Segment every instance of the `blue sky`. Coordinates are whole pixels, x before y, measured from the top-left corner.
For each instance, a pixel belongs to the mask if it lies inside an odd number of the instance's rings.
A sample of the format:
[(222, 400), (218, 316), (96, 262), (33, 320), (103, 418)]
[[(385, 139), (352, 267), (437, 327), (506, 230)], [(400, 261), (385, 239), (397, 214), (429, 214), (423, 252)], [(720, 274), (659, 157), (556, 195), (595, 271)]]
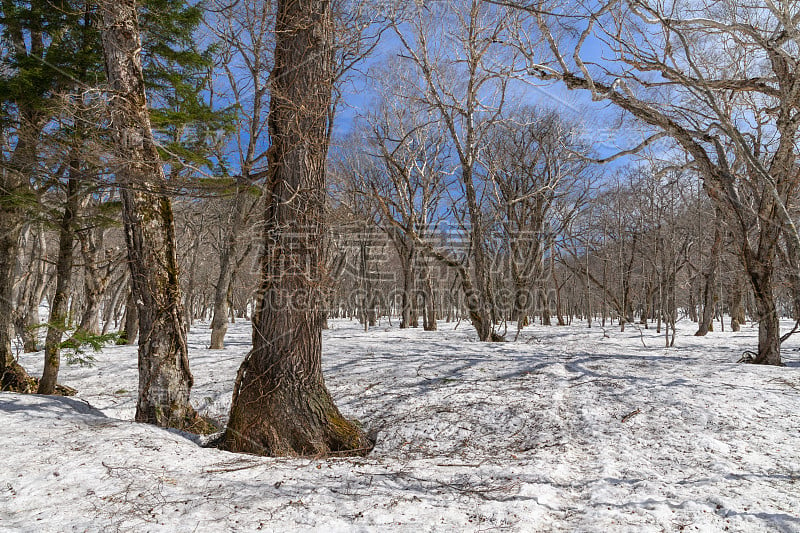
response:
[[(514, 104), (532, 105), (556, 110), (566, 119), (582, 125), (585, 137), (595, 148), (598, 157), (606, 157), (619, 151), (629, 149), (643, 141), (645, 134), (629, 125), (619, 129), (620, 111), (608, 103), (592, 101), (589, 91), (569, 91), (561, 82), (544, 82), (530, 77), (513, 83)], [(400, 43), (392, 32), (386, 32), (377, 50), (359, 67), (359, 71), (351, 72), (341, 85), (342, 96), (334, 124), (335, 138), (342, 138), (352, 131), (353, 126), (358, 117), (368, 111), (370, 104), (377, 98), (377, 93), (369, 79), (369, 72), (372, 67), (391, 63), (399, 53)], [(601, 43), (588, 39), (584, 46), (582, 56), (588, 61), (604, 62)], [(629, 163), (632, 158), (626, 157), (608, 165), (612, 169)]]

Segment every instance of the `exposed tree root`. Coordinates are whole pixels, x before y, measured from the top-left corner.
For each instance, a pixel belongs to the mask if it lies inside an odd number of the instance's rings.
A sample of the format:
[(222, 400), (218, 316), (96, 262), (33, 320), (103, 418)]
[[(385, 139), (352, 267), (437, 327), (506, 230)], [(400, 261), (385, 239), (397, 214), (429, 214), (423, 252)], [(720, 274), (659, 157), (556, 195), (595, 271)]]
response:
[[(4, 371), (0, 380), (0, 390), (8, 392), (13, 392), (27, 394), (34, 394), (38, 389), (40, 378), (31, 377), (22, 366), (13, 361)], [(78, 393), (76, 389), (60, 384), (56, 384), (54, 394), (60, 396), (73, 396)]]
[[(230, 421), (220, 447), (228, 451), (271, 456), (305, 457), (346, 456), (365, 456), (374, 448), (374, 439), (369, 436), (354, 422), (343, 417), (324, 388), (307, 391), (277, 391), (255, 397), (254, 402), (260, 405), (252, 411), (245, 410), (238, 412), (232, 409)], [(243, 390), (244, 395), (251, 391)]]

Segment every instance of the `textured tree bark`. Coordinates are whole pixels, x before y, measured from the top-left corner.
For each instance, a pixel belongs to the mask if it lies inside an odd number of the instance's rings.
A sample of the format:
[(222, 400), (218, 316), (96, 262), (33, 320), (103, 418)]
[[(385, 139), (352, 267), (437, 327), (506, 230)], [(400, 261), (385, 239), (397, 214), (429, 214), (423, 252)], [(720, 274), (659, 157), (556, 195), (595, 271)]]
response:
[(233, 263), (231, 255), (235, 253), (235, 241), (230, 241), (223, 248), (220, 253), (219, 273), (215, 290), (213, 316), (211, 324), (211, 334), (210, 349), (224, 349), (224, 339), (227, 332), (228, 316), (229, 308), (228, 304), (229, 296), (229, 289), (231, 284), (233, 267)]
[(471, 319), (481, 341), (499, 341), (503, 338), (495, 333), (490, 304), (488, 285), (489, 267), (485, 252), (484, 234), (481, 213), (473, 180), (473, 166), (462, 166), (462, 180), (464, 184), (468, 209), (471, 223), (470, 230), (471, 244), (473, 248), (474, 290), (466, 294)]
[[(20, 230), (14, 216), (3, 207), (0, 211), (0, 390), (7, 390), (21, 392), (30, 392), (31, 384), (30, 378), (25, 371), (16, 361), (12, 347), (12, 326), (13, 308), (12, 304), (13, 284), (13, 278)], [(5, 200), (7, 195), (4, 193), (0, 200)]]
[(211, 332), (210, 349), (224, 349), (224, 339), (227, 332), (228, 316), (229, 307), (228, 304), (228, 296), (231, 279), (231, 266), (228, 251), (223, 251), (220, 260), (220, 270), (215, 291), (213, 315), (211, 326)]
[(269, 116), (271, 143), (265, 212), (264, 249), (261, 261), (262, 279), (254, 321), (253, 346), (240, 368), (235, 385), (229, 422), (222, 445), (226, 450), (266, 455), (297, 456), (339, 454), (366, 454), (373, 444), (359, 428), (340, 414), (325, 386), (321, 369), (321, 331), (323, 320), (323, 215), (325, 199), (325, 162), (328, 149), (328, 134), (333, 79), (333, 23), (330, 2), (318, 0), (279, 0), (276, 24), (276, 44)]
[(532, 292), (529, 288), (531, 284), (525, 284), (518, 278), (514, 278), (514, 297), (512, 313), (512, 320), (516, 322), (518, 331), (530, 325), (529, 315), (532, 305)]
[(73, 261), (73, 248), (75, 237), (74, 223), (78, 208), (78, 168), (79, 162), (74, 159), (70, 161), (66, 200), (59, 230), (59, 250), (56, 266), (56, 288), (50, 304), (50, 312), (45, 343), (44, 366), (43, 373), (37, 389), (38, 394), (54, 394), (60, 365), (60, 352), (63, 335), (67, 328), (69, 300)]
[(102, 227), (89, 229), (79, 234), (81, 253), (84, 263), (84, 307), (79, 326), (80, 330), (92, 335), (97, 335), (101, 333), (100, 322), (100, 307), (101, 301), (110, 281), (111, 271), (110, 257), (105, 257), (110, 263), (104, 268), (98, 267), (99, 253), (103, 246), (103, 235), (104, 231)]
[[(540, 245), (538, 240), (533, 243), (529, 244), (517, 239), (512, 239), (511, 244), (512, 249), (510, 262), (514, 293), (514, 298), (512, 312), (512, 320), (516, 322), (518, 335), (521, 329), (530, 325), (530, 315), (536, 311), (536, 293), (534, 288), (536, 281), (541, 279), (543, 259)], [(532, 254), (533, 258), (528, 258), (525, 254)]]
[(35, 158), (35, 135), (28, 131), (26, 126), (38, 124), (39, 120), (31, 113), (21, 110), (24, 117), (23, 124), (14, 152), (7, 167), (0, 170), (0, 390), (8, 390), (20, 392), (30, 392), (32, 381), (22, 366), (17, 363), (12, 349), (14, 308), (13, 304), (14, 278), (20, 236), (26, 209), (34, 198), (27, 181), (27, 172)]
[[(111, 297), (104, 302), (101, 334), (105, 335), (110, 331), (112, 324), (116, 329), (118, 326), (118, 319), (121, 314), (120, 309), (121, 309), (120, 300), (122, 295), (127, 293), (127, 283), (125, 279), (127, 272), (118, 278), (115, 283), (108, 282), (115, 288), (111, 292)], [(121, 330), (118, 344), (125, 332)]]
[(766, 264), (753, 257), (748, 257), (745, 261), (752, 285), (759, 325), (758, 348), (758, 355), (753, 362), (756, 364), (781, 365), (780, 344), (780, 323), (773, 291), (773, 267), (767, 260)]
[(184, 314), (181, 299), (175, 243), (174, 219), (170, 200), (166, 193), (166, 181), (152, 134), (147, 106), (140, 55), (141, 48), (135, 0), (103, 0), (100, 4), (103, 22), (101, 36), (108, 80), (112, 96), (109, 103), (116, 152), (115, 172), (121, 191), (125, 235), (131, 277), (132, 295), (138, 311), (140, 340), (138, 353), (139, 387), (135, 420), (161, 426), (203, 431), (207, 429), (188, 401), (193, 379), (188, 362)]

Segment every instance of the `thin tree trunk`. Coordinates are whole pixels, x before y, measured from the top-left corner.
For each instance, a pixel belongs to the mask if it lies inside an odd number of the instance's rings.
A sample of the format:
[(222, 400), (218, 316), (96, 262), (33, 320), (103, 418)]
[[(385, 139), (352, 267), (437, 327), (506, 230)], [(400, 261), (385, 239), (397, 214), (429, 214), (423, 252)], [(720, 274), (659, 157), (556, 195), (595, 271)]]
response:
[(129, 290), (125, 306), (125, 313), (123, 323), (123, 333), (120, 338), (127, 345), (135, 345), (139, 332), (139, 326), (138, 309), (132, 290)]
[(794, 239), (788, 237), (784, 239), (786, 246), (786, 262), (789, 264), (788, 275), (787, 274), (792, 295), (793, 317), (795, 321), (800, 321), (800, 251), (797, 247)]
[(233, 255), (236, 249), (236, 234), (233, 228), (229, 228), (226, 243), (220, 252), (219, 272), (214, 294), (213, 313), (211, 325), (211, 336), (210, 349), (223, 349), (225, 336), (227, 332), (228, 324), (229, 301), (234, 261)]
[(81, 253), (84, 263), (84, 308), (78, 329), (91, 335), (96, 335), (100, 333), (100, 305), (110, 279), (111, 273), (110, 257), (105, 257), (109, 262), (102, 273), (98, 264), (99, 260), (98, 255), (103, 245), (103, 228), (98, 227), (89, 229), (79, 234), (81, 249)]
[(360, 308), (360, 318), (365, 332), (371, 327), (376, 325), (375, 311), (373, 307), (374, 297), (374, 291), (369, 269), (369, 262), (370, 260), (369, 251), (371, 243), (363, 237), (359, 244), (359, 262)]
[(402, 246), (398, 247), (398, 251), (401, 256), (401, 261), (403, 280), (403, 291), (401, 297), (401, 315), (400, 328), (403, 329), (413, 327), (415, 320), (413, 317), (414, 310), (414, 306), (412, 301), (414, 288), (414, 266), (415, 248), (413, 243), (405, 242)]
[(127, 284), (123, 282), (125, 276), (122, 276), (116, 288), (112, 293), (111, 298), (107, 298), (103, 305), (103, 321), (101, 334), (106, 335), (110, 329), (112, 322), (116, 324), (116, 319), (115, 312), (119, 303), (119, 299)]
[(424, 303), (425, 309), (424, 321), (423, 326), (425, 331), (437, 331), (437, 313), (436, 298), (427, 260), (423, 260), (420, 271), (422, 279)]
[(733, 332), (737, 332), (741, 330), (741, 326), (745, 321), (743, 299), (743, 289), (737, 284), (738, 279), (734, 279), (734, 285), (730, 293), (730, 306), (731, 320), (730, 325)]
[(272, 145), (268, 153), (268, 179), (266, 194), (264, 241), (265, 246), (261, 261), (262, 273), (258, 305), (254, 318), (253, 346), (239, 370), (234, 388), (230, 417), (223, 444), (226, 450), (259, 454), (296, 456), (338, 454), (365, 454), (373, 444), (360, 429), (341, 415), (325, 386), (321, 368), (324, 291), (324, 246), (325, 164), (329, 143), (333, 74), (333, 21), (330, 2), (319, 0), (279, 0), (277, 5), (275, 58), (268, 124)]
[(695, 336), (705, 336), (712, 328), (714, 316), (714, 293), (716, 284), (718, 265), (722, 247), (721, 216), (716, 217), (714, 232), (714, 239), (711, 250), (708, 267), (704, 275), (703, 298), (703, 311), (699, 326)]
[(50, 309), (45, 346), (43, 374), (39, 383), (37, 393), (50, 395), (55, 392), (60, 364), (60, 356), (61, 344), (64, 332), (68, 329), (68, 309), (72, 276), (73, 252), (75, 237), (75, 220), (78, 210), (79, 166), (80, 162), (73, 159), (69, 165), (69, 174), (67, 186), (67, 195), (59, 231), (59, 250), (56, 266), (56, 288), (50, 305)]
[(692, 322), (699, 322), (699, 316), (697, 310), (697, 303), (695, 297), (697, 291), (696, 287), (697, 283), (693, 280), (690, 284), (689, 289), (689, 296), (688, 305), (689, 317)]
[(554, 265), (554, 260), (551, 254), (551, 277), (554, 284), (555, 295), (555, 299), (557, 323), (558, 326), (565, 326), (566, 324), (563, 317), (562, 302), (561, 291), (564, 284), (560, 285), (557, 276)]
[(540, 299), (541, 317), (541, 321), (542, 325), (548, 326), (552, 326), (550, 307), (550, 302), (549, 295), (543, 281), (540, 287)]
[(42, 302), (48, 283), (47, 275), (46, 246), (45, 230), (42, 224), (38, 224), (34, 232), (29, 230), (25, 233), (32, 233), (32, 247), (30, 260), (27, 266), (28, 270), (28, 277), (23, 291), (19, 294), (16, 306), (17, 310), (15, 318), (17, 335), (21, 338), (23, 346), (23, 352), (28, 353), (36, 352), (40, 349), (39, 344), (39, 336), (40, 322), (39, 308)]
[(211, 334), (210, 349), (218, 350), (224, 348), (224, 340), (228, 327), (228, 315), (229, 309), (228, 302), (231, 277), (231, 263), (228, 250), (221, 252), (220, 263), (220, 269), (215, 290), (213, 309), (213, 315), (211, 325)]

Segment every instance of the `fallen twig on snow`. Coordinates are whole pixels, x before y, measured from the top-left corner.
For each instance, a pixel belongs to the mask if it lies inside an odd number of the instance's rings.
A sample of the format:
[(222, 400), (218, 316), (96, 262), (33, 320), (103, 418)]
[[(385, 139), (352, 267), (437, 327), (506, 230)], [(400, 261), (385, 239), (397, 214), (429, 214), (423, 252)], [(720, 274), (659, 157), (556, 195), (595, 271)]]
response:
[(624, 423), (626, 422), (635, 416), (641, 413), (641, 409), (637, 409), (625, 415), (621, 418), (621, 422)]
[(613, 381), (613, 379), (598, 378), (596, 379), (592, 379), (573, 384), (568, 386), (567, 388), (572, 388), (591, 383), (600, 382)]

